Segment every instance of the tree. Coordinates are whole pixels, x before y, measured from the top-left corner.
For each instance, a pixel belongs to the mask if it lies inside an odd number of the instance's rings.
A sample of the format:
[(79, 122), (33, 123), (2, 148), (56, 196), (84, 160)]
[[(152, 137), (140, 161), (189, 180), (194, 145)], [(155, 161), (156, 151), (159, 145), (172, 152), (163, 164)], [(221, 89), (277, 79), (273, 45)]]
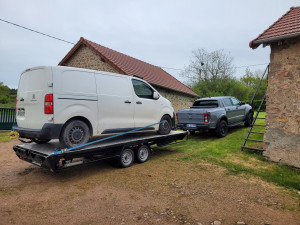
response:
[[(254, 94), (257, 88), (260, 82), (263, 72), (262, 70), (257, 70), (253, 72), (248, 68), (246, 68), (244, 76), (240, 78), (240, 81), (245, 85), (251, 90), (249, 94), (251, 99)], [(265, 76), (260, 85), (258, 89), (255, 97), (254, 100), (261, 100), (266, 92), (267, 88), (267, 77)]]
[(184, 72), (180, 75), (189, 79), (188, 84), (193, 87), (194, 85), (201, 82), (214, 81), (223, 81), (227, 79), (232, 77), (235, 72), (235, 68), (233, 65), (233, 57), (228, 53), (226, 53), (222, 50), (218, 50), (211, 52), (207, 52), (204, 48), (198, 49), (192, 52), (192, 58), (188, 66), (186, 66)]
[(247, 99), (249, 90), (244, 90), (243, 85), (237, 80), (233, 76), (235, 69), (233, 62), (233, 57), (228, 53), (226, 53), (222, 50), (217, 50), (213, 52), (208, 52), (204, 49), (199, 49), (192, 52), (193, 56), (189, 64), (185, 69), (181, 76), (188, 78), (188, 85), (197, 93), (202, 97), (232, 95), (237, 97), (242, 100)]

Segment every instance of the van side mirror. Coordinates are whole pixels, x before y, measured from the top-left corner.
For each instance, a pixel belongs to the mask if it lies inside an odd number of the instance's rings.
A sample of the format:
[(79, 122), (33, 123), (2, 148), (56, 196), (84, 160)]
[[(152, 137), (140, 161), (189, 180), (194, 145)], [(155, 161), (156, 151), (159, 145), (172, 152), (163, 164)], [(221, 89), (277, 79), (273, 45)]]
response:
[(153, 99), (157, 100), (158, 98), (159, 100), (160, 94), (159, 96), (158, 92), (154, 91), (156, 92), (153, 92)]
[(246, 103), (242, 101), (238, 104), (243, 105), (247, 104)]

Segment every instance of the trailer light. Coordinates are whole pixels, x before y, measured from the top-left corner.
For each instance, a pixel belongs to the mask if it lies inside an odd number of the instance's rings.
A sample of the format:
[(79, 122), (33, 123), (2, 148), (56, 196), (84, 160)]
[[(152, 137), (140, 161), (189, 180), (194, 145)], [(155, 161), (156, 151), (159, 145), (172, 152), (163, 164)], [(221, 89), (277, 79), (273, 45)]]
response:
[(44, 108), (44, 113), (47, 114), (53, 114), (53, 94), (47, 94), (45, 95)]
[(40, 138), (40, 135), (36, 134), (38, 135), (35, 135), (36, 138)]
[(208, 123), (210, 119), (210, 113), (204, 113), (204, 123)]

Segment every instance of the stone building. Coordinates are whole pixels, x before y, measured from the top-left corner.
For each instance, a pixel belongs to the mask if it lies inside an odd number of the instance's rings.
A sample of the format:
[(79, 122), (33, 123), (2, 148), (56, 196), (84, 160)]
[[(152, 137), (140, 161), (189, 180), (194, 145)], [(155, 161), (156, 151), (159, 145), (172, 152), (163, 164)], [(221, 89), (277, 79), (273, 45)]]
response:
[(189, 88), (159, 67), (150, 64), (124, 54), (105, 47), (90, 41), (83, 38), (81, 38), (77, 43), (61, 61), (58, 65), (62, 66), (66, 66), (90, 69), (123, 74), (142, 78), (152, 85), (165, 97), (171, 101), (175, 111), (191, 106), (194, 100), (199, 96)]
[(272, 25), (255, 39), (250, 42), (250, 48), (256, 49), (261, 43), (264, 47), (269, 45), (271, 49), (270, 60), (270, 68), (268, 76), (266, 128), (264, 139), (264, 156), (273, 161), (283, 163), (300, 168), (300, 7), (291, 7), (289, 11), (280, 18)]

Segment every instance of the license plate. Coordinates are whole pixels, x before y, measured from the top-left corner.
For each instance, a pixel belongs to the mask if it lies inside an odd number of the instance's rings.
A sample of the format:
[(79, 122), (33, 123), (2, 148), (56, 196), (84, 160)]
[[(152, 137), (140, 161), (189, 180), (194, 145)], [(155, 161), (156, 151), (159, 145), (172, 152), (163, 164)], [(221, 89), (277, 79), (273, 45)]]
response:
[(18, 116), (24, 117), (25, 115), (25, 110), (19, 110), (18, 112)]
[(186, 127), (189, 128), (196, 128), (196, 124), (187, 124)]

